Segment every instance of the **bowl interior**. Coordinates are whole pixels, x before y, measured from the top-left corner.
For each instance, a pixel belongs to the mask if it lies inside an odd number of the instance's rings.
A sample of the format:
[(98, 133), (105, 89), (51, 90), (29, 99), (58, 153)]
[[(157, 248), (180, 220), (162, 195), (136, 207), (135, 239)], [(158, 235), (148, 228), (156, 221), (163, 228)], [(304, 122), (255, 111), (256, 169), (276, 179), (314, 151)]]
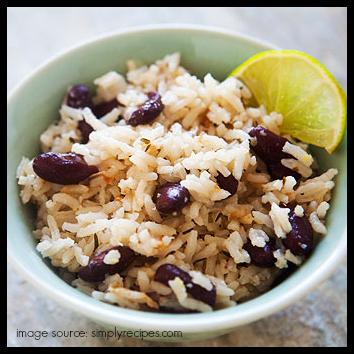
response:
[[(31, 234), (33, 227), (33, 208), (22, 205), (18, 196), (19, 190), (15, 179), (16, 168), (23, 155), (30, 158), (39, 152), (39, 136), (58, 116), (58, 109), (68, 86), (79, 82), (91, 84), (94, 79), (108, 71), (115, 70), (122, 73), (126, 72), (125, 61), (132, 58), (138, 59), (143, 63), (151, 63), (167, 54), (179, 51), (182, 55), (182, 64), (200, 78), (208, 72), (221, 81), (238, 65), (253, 54), (263, 50), (270, 49), (269, 45), (240, 36), (206, 30), (169, 28), (171, 29), (154, 29), (114, 35), (89, 43), (60, 56), (43, 67), (23, 83), (9, 98), (7, 118), (8, 122), (7, 139), (8, 143), (7, 178), (8, 195), (7, 206), (8, 228), (7, 240), (9, 254), (25, 274), (49, 293), (54, 289), (61, 302), (68, 302), (68, 306), (87, 309), (88, 313), (94, 309), (97, 313), (107, 313), (107, 320), (113, 324), (112, 315), (125, 320), (125, 325), (135, 326), (136, 322), (128, 320), (135, 316), (140, 319), (141, 328), (145, 328), (143, 322), (156, 320), (168, 323), (172, 326), (171, 320), (183, 319), (203, 321), (222, 321), (222, 317), (232, 314), (233, 318), (243, 317), (242, 323), (252, 320), (245, 315), (250, 311), (259, 308), (258, 319), (262, 313), (261, 309), (267, 307), (274, 299), (288, 296), (303, 280), (309, 277), (325, 263), (345, 236), (346, 219), (346, 139), (336, 152), (329, 156), (323, 149), (312, 149), (323, 169), (333, 167), (338, 168), (339, 174), (336, 179), (336, 187), (327, 221), (328, 232), (306, 263), (282, 283), (260, 297), (229, 309), (220, 310), (210, 314), (175, 315), (144, 313), (112, 306), (95, 300), (71, 287), (57, 276), (35, 249), (35, 242)], [(198, 328), (190, 328), (190, 331), (198, 332)], [(158, 326), (157, 322), (149, 328)]]

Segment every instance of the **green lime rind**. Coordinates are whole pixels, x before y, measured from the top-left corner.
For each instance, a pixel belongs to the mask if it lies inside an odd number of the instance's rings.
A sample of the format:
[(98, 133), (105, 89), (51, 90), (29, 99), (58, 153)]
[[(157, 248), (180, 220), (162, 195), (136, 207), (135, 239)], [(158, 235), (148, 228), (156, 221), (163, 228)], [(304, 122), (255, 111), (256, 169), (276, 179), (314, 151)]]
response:
[(346, 127), (347, 113), (346, 94), (338, 82), (325, 66), (308, 54), (295, 50), (269, 50), (254, 55), (234, 70), (228, 76), (235, 76), (246, 84), (259, 104), (265, 106), (267, 112), (277, 111), (283, 115), (283, 123), (281, 127), (281, 132), (292, 136), (304, 142), (325, 148), (330, 154), (335, 150), (343, 138)]

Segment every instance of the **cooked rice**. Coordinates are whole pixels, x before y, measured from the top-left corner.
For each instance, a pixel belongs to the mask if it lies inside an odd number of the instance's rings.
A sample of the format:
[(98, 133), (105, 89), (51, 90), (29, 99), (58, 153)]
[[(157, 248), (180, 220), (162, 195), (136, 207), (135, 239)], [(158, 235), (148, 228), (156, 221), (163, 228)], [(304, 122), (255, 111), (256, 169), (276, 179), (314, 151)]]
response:
[[(102, 102), (117, 98), (125, 107), (115, 108), (99, 121), (88, 107), (82, 110), (61, 105), (59, 122), (51, 125), (40, 137), (42, 151), (67, 152), (71, 151), (82, 155), (88, 164), (96, 165), (100, 172), (78, 185), (63, 186), (44, 181), (34, 173), (31, 160), (23, 158), (18, 167), (17, 175), (22, 203), (34, 203), (38, 210), (34, 234), (39, 241), (36, 249), (51, 260), (52, 264), (76, 275), (79, 267), (87, 265), (92, 254), (121, 245), (127, 246), (142, 256), (151, 257), (149, 263), (140, 264), (135, 262), (121, 274), (107, 275), (105, 280), (96, 285), (77, 278), (71, 284), (99, 300), (138, 310), (145, 306), (155, 310), (161, 306), (201, 311), (212, 311), (210, 306), (191, 297), (179, 277), (169, 282), (169, 287), (154, 280), (155, 271), (162, 264), (171, 263), (188, 272), (195, 283), (207, 289), (216, 286), (216, 308), (227, 307), (254, 297), (268, 290), (279, 273), (290, 262), (299, 265), (302, 259), (281, 248), (273, 253), (277, 261), (273, 268), (260, 268), (250, 263), (250, 255), (242, 248), (249, 238), (254, 246), (263, 247), (270, 237), (283, 238), (291, 229), (288, 217), (289, 209), (279, 207), (280, 203), (296, 202), (296, 215), (307, 215), (317, 238), (326, 233), (324, 221), (327, 212), (337, 170), (331, 169), (319, 176), (313, 177), (313, 157), (308, 153), (306, 145), (292, 141), (285, 144), (284, 151), (294, 157), (281, 160), (284, 165), (299, 172), (304, 177), (297, 187), (295, 178), (288, 176), (282, 180), (272, 180), (265, 166), (251, 151), (249, 129), (259, 124), (279, 135), (282, 116), (275, 112), (266, 112), (265, 107), (249, 107), (251, 93), (245, 85), (232, 76), (220, 83), (208, 74), (201, 80), (187, 72), (180, 64), (180, 56), (176, 52), (149, 66), (142, 66), (129, 60), (127, 77), (112, 71), (93, 81), (97, 86), (95, 102)], [(162, 219), (151, 197), (158, 184), (178, 181), (191, 193), (191, 203), (184, 208), (180, 214)], [(153, 124), (134, 127), (126, 124), (124, 119), (116, 122), (119, 115), (127, 118), (145, 99), (148, 91), (158, 91), (166, 108)], [(239, 181), (238, 192), (231, 197), (229, 192), (220, 188), (214, 178), (219, 172), (226, 177), (231, 174)], [(87, 144), (80, 144), (81, 134), (76, 124), (83, 119), (94, 128)], [(116, 264), (121, 256), (118, 250), (110, 250), (103, 259), (105, 264)], [(147, 294), (158, 294), (158, 302)]]
[(320, 219), (324, 219), (328, 210), (330, 206), (326, 201), (322, 201), (317, 208), (317, 210), (316, 212), (318, 216)]
[(294, 210), (296, 216), (301, 217), (303, 217), (304, 213), (304, 212), (303, 208), (299, 205), (297, 205)]
[(103, 263), (110, 265), (118, 263), (121, 257), (121, 255), (119, 251), (117, 250), (110, 250), (105, 256), (103, 260)]
[(283, 148), (283, 151), (293, 156), (298, 160), (304, 164), (305, 166), (309, 167), (313, 164), (313, 160), (312, 156), (305, 151), (299, 146), (286, 142)]
[(309, 221), (314, 231), (320, 234), (324, 234), (323, 235), (327, 233), (327, 230), (324, 224), (320, 221), (318, 216), (316, 212), (312, 212), (309, 216)]

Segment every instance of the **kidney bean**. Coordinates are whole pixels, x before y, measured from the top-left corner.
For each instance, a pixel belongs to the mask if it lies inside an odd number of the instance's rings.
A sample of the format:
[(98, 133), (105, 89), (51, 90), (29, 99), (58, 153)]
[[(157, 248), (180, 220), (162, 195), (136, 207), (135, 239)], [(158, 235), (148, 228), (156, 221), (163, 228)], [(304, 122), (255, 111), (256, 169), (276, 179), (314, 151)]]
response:
[(142, 124), (148, 124), (152, 122), (164, 109), (164, 105), (161, 100), (161, 96), (156, 92), (151, 92), (147, 94), (148, 100), (140, 107), (132, 113), (130, 117), (127, 121), (128, 124), (135, 126)]
[[(66, 100), (67, 105), (73, 108), (83, 108), (87, 107), (92, 108), (93, 104), (89, 90), (87, 86), (83, 84), (78, 84), (73, 86), (72, 86), (67, 95)], [(82, 138), (81, 139), (81, 143), (85, 144), (88, 142), (90, 133), (94, 130), (86, 121), (82, 120), (78, 122), (78, 129), (80, 130)]]
[[(93, 256), (90, 260), (87, 266), (81, 267), (78, 272), (78, 276), (82, 279), (88, 282), (97, 282), (105, 280), (105, 275), (109, 274), (110, 275), (121, 272), (127, 268), (131, 264), (135, 257), (135, 252), (128, 247), (124, 246), (117, 246), (99, 253)], [(103, 261), (107, 253), (112, 250), (118, 250), (120, 254), (120, 258), (117, 264), (105, 264)]]
[(170, 214), (179, 211), (189, 203), (190, 199), (190, 194), (188, 190), (184, 187), (178, 183), (172, 183), (168, 182), (158, 187), (157, 188), (154, 194), (153, 199), (154, 202), (158, 211), (163, 214)]
[[(67, 95), (66, 102), (67, 105), (74, 108), (82, 108), (89, 107), (97, 118), (100, 118), (111, 111), (111, 110), (119, 105), (119, 102), (115, 99), (95, 105), (93, 103), (89, 89), (86, 85), (82, 84), (79, 84), (72, 86)], [(78, 128), (80, 131), (82, 136), (81, 143), (85, 144), (89, 141), (89, 136), (93, 129), (86, 121), (82, 120), (78, 122)]]
[[(91, 107), (93, 113), (98, 119), (102, 117), (120, 105), (117, 99), (113, 99), (113, 100), (95, 105)], [(78, 127), (81, 133), (82, 138), (81, 141), (82, 144), (86, 144), (89, 140), (89, 136), (92, 131), (95, 130), (84, 120), (82, 120), (78, 122)]]
[(291, 251), (295, 255), (300, 255), (298, 256), (307, 255), (313, 250), (313, 232), (312, 227), (306, 215), (300, 217), (295, 214), (294, 209), (294, 204), (286, 206), (290, 208), (289, 217), (289, 221), (291, 225), (292, 229), (286, 236), (283, 240), (283, 245)]
[(73, 108), (79, 108), (92, 107), (92, 101), (89, 89), (86, 85), (82, 84), (78, 84), (71, 87), (67, 95), (66, 102), (67, 105)]
[(252, 128), (249, 133), (250, 136), (256, 138), (256, 144), (251, 146), (255, 153), (266, 163), (267, 167), (269, 173), (273, 179), (281, 179), (287, 176), (293, 176), (297, 180), (301, 179), (301, 175), (295, 171), (286, 167), (281, 163), (281, 159), (289, 158), (293, 158), (292, 156), (282, 151), (283, 148), (286, 142), (290, 142), (287, 139), (271, 132), (271, 131), (259, 125), (259, 126)]
[(82, 144), (86, 144), (89, 140), (89, 136), (94, 129), (93, 129), (91, 125), (89, 124), (84, 120), (80, 120), (78, 123), (78, 127), (81, 133), (81, 142)]
[(215, 306), (216, 293), (216, 289), (214, 283), (211, 290), (208, 290), (201, 286), (197, 284), (193, 283), (192, 278), (189, 274), (178, 267), (172, 264), (162, 264), (156, 271), (154, 279), (158, 282), (162, 283), (169, 287), (168, 281), (173, 280), (178, 277), (182, 280), (185, 286), (187, 292), (194, 298), (207, 304), (211, 306)]
[(285, 143), (289, 141), (285, 138), (273, 133), (269, 130), (259, 125), (259, 126), (252, 128), (248, 134), (256, 139), (256, 144), (251, 146), (258, 156), (266, 163), (277, 163), (281, 161), (281, 159), (287, 158), (291, 158), (290, 155), (282, 151)]
[(76, 184), (82, 181), (91, 175), (98, 172), (98, 168), (95, 166), (89, 166), (83, 158), (82, 156), (74, 153), (62, 153), (49, 152), (38, 155), (33, 161), (33, 169), (36, 174), (43, 179), (49, 182), (65, 185)]
[(297, 182), (301, 177), (301, 175), (295, 171), (284, 166), (281, 162), (276, 162), (278, 163), (269, 163), (267, 166), (268, 172), (274, 180), (275, 179), (282, 179), (283, 177), (290, 176), (294, 177)]
[(238, 185), (238, 182), (235, 177), (231, 174), (229, 176), (225, 177), (220, 173), (216, 176), (216, 180), (219, 187), (229, 192), (230, 194), (229, 198), (237, 192)]
[(92, 110), (94, 114), (97, 118), (101, 118), (102, 117), (108, 113), (112, 111), (112, 110), (120, 105), (117, 99), (113, 99), (113, 100), (105, 102), (103, 102), (92, 107)]
[(271, 238), (269, 240), (264, 247), (259, 247), (252, 245), (251, 241), (249, 239), (248, 242), (242, 247), (249, 253), (251, 260), (251, 262), (257, 266), (262, 267), (271, 267), (275, 264), (276, 260), (276, 259), (273, 254), (273, 253), (276, 249), (275, 242), (275, 240)]

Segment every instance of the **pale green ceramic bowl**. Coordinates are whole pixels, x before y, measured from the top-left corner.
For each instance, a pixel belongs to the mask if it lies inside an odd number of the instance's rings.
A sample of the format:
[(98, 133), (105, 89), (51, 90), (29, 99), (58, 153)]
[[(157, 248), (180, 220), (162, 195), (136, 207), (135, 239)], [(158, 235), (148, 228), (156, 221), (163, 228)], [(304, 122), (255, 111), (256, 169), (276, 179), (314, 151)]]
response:
[(19, 85), (10, 95), (8, 101), (8, 152), (7, 175), (8, 198), (7, 203), (8, 233), (7, 237), (9, 258), (22, 275), (47, 295), (60, 303), (107, 327), (115, 326), (122, 328), (149, 330), (178, 330), (183, 332), (183, 340), (197, 340), (230, 332), (234, 328), (269, 315), (297, 301), (330, 275), (345, 256), (346, 250), (346, 142), (342, 143), (341, 147), (331, 155), (320, 149), (314, 151), (322, 168), (335, 167), (340, 169), (330, 211), (327, 221), (328, 232), (306, 263), (282, 283), (258, 298), (234, 307), (209, 313), (193, 314), (164, 314), (135, 311), (114, 306), (100, 302), (80, 292), (61, 280), (42, 258), (35, 249), (35, 242), (31, 234), (33, 227), (33, 210), (22, 205), (18, 196), (19, 191), (14, 174), (22, 156), (32, 157), (39, 152), (39, 136), (58, 116), (58, 110), (67, 87), (78, 82), (92, 83), (93, 79), (110, 70), (125, 72), (126, 59), (135, 58), (147, 63), (151, 63), (166, 54), (178, 51), (182, 53), (182, 64), (200, 77), (209, 72), (219, 79), (223, 79), (238, 65), (255, 53), (273, 48), (270, 44), (238, 34), (219, 29), (186, 25), (164, 25), (128, 29), (101, 37), (77, 47), (57, 56), (38, 69)]

